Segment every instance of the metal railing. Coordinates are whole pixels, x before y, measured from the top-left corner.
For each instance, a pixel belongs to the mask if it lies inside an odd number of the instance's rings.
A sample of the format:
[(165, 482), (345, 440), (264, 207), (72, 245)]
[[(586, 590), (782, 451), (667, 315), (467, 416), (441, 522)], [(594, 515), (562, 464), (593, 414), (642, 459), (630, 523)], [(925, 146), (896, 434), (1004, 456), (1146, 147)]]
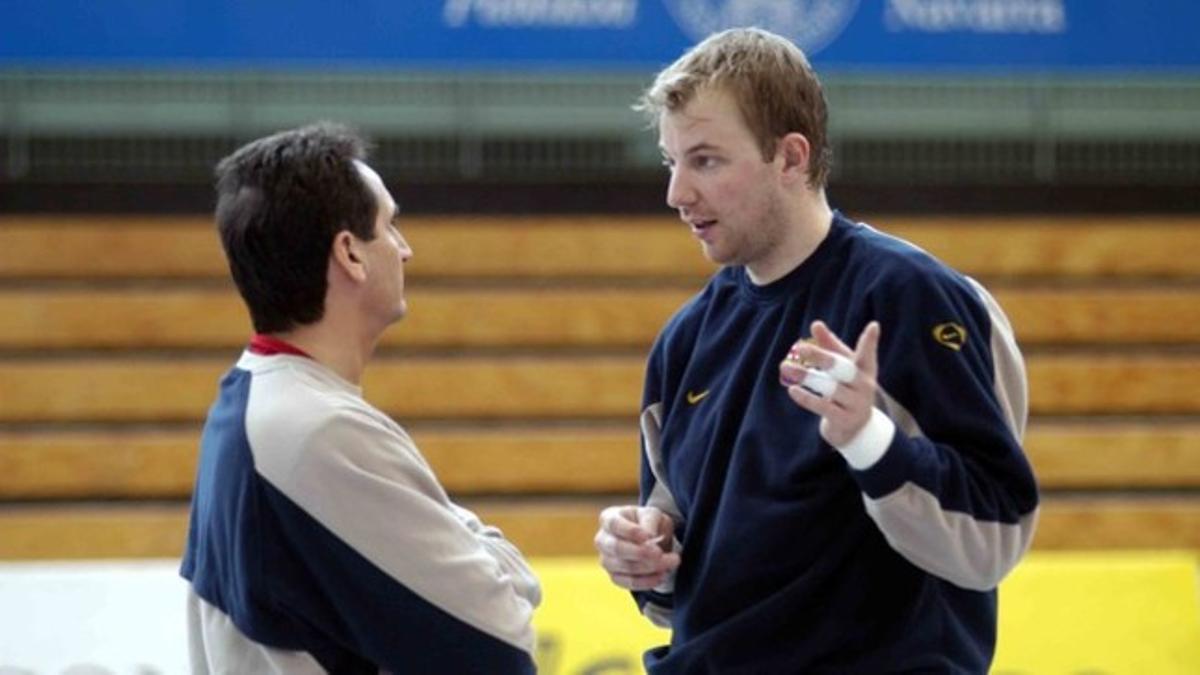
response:
[[(319, 119), (334, 119), (357, 126), (377, 140), (376, 162), (390, 174), (455, 179), (581, 179), (654, 171), (659, 161), (653, 138), (630, 105), (649, 78), (634, 74), (373, 73), (272, 73), (72, 70), (0, 72), (0, 179), (11, 181), (167, 181), (207, 179), (214, 161), (249, 137)], [(1182, 184), (1200, 180), (1200, 77), (1049, 78), (930, 76), (881, 77), (833, 73), (826, 76), (835, 154), (835, 176), (862, 181), (1064, 183), (1130, 181)]]

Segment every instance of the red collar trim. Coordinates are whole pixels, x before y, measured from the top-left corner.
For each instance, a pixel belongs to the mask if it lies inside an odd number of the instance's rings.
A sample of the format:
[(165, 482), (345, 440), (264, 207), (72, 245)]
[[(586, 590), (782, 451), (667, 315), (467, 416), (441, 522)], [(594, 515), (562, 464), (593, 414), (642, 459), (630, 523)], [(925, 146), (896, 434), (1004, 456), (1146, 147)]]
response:
[(247, 349), (254, 354), (268, 356), (266, 355), (287, 354), (311, 358), (309, 354), (297, 347), (283, 340), (264, 334), (255, 334), (251, 339)]

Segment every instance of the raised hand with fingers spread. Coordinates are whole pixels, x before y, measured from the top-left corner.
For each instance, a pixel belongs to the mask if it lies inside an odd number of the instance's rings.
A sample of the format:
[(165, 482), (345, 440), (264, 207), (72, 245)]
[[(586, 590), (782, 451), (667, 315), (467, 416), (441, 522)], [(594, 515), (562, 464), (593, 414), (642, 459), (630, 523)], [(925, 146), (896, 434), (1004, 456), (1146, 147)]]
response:
[[(836, 447), (843, 446), (852, 439), (867, 425), (875, 408), (877, 351), (880, 334), (879, 323), (871, 322), (859, 335), (856, 347), (852, 350), (845, 344), (821, 321), (814, 321), (811, 329), (815, 342), (798, 341), (780, 366), (780, 379), (788, 388), (788, 393), (797, 404), (822, 417), (820, 429), (823, 438)], [(805, 387), (805, 379), (822, 373), (836, 385), (826, 396)]]

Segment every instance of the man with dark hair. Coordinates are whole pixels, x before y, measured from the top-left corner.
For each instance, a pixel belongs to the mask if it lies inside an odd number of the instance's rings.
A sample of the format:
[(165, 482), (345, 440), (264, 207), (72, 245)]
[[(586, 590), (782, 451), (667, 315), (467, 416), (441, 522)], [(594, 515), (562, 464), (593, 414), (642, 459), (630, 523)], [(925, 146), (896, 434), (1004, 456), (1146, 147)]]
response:
[(322, 124), (276, 134), (248, 144), (218, 164), (216, 220), (233, 279), (248, 308), (256, 333), (235, 366), (224, 377), (204, 428), (187, 545), (181, 572), (191, 585), (188, 601), (189, 643), (193, 673), (376, 673), (533, 673), (532, 611), (540, 599), (540, 585), (519, 553), (500, 533), (451, 501), (405, 430), (362, 398), (359, 379), (385, 328), (405, 316), (404, 266), (413, 253), (396, 226), (397, 207), (379, 176), (366, 163), (365, 142), (344, 127)]
[(646, 617), (672, 629), (671, 643), (644, 655), (649, 673), (986, 673), (996, 640), (996, 587), (1028, 549), (1038, 512), (1037, 485), (1020, 443), (1027, 414), (1024, 366), (1006, 317), (984, 288), (913, 246), (831, 210), (824, 190), (830, 167), (824, 94), (804, 54), (786, 39), (758, 29), (735, 29), (711, 36), (660, 73), (640, 103), (656, 125), (670, 180), (666, 196), (711, 260), (724, 266), (664, 327), (650, 354), (643, 393), (641, 503), (604, 509), (595, 541), (602, 565), (617, 585), (631, 590)]

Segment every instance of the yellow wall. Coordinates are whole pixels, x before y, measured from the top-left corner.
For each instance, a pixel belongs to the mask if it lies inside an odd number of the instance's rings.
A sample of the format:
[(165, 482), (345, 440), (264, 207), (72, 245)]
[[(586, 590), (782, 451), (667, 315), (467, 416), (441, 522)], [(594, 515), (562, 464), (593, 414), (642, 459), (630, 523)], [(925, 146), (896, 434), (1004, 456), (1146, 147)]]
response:
[[(997, 675), (1193, 675), (1200, 673), (1200, 593), (1197, 581), (1197, 555), (1189, 553), (1039, 553), (1030, 555), (1001, 587), (1000, 637), (993, 673)], [(543, 583), (545, 600), (536, 617), (539, 633), (539, 664), (542, 675), (612, 675), (642, 672), (640, 653), (647, 647), (668, 642), (669, 634), (640, 617), (629, 595), (612, 585), (593, 558), (541, 558), (534, 563)]]

